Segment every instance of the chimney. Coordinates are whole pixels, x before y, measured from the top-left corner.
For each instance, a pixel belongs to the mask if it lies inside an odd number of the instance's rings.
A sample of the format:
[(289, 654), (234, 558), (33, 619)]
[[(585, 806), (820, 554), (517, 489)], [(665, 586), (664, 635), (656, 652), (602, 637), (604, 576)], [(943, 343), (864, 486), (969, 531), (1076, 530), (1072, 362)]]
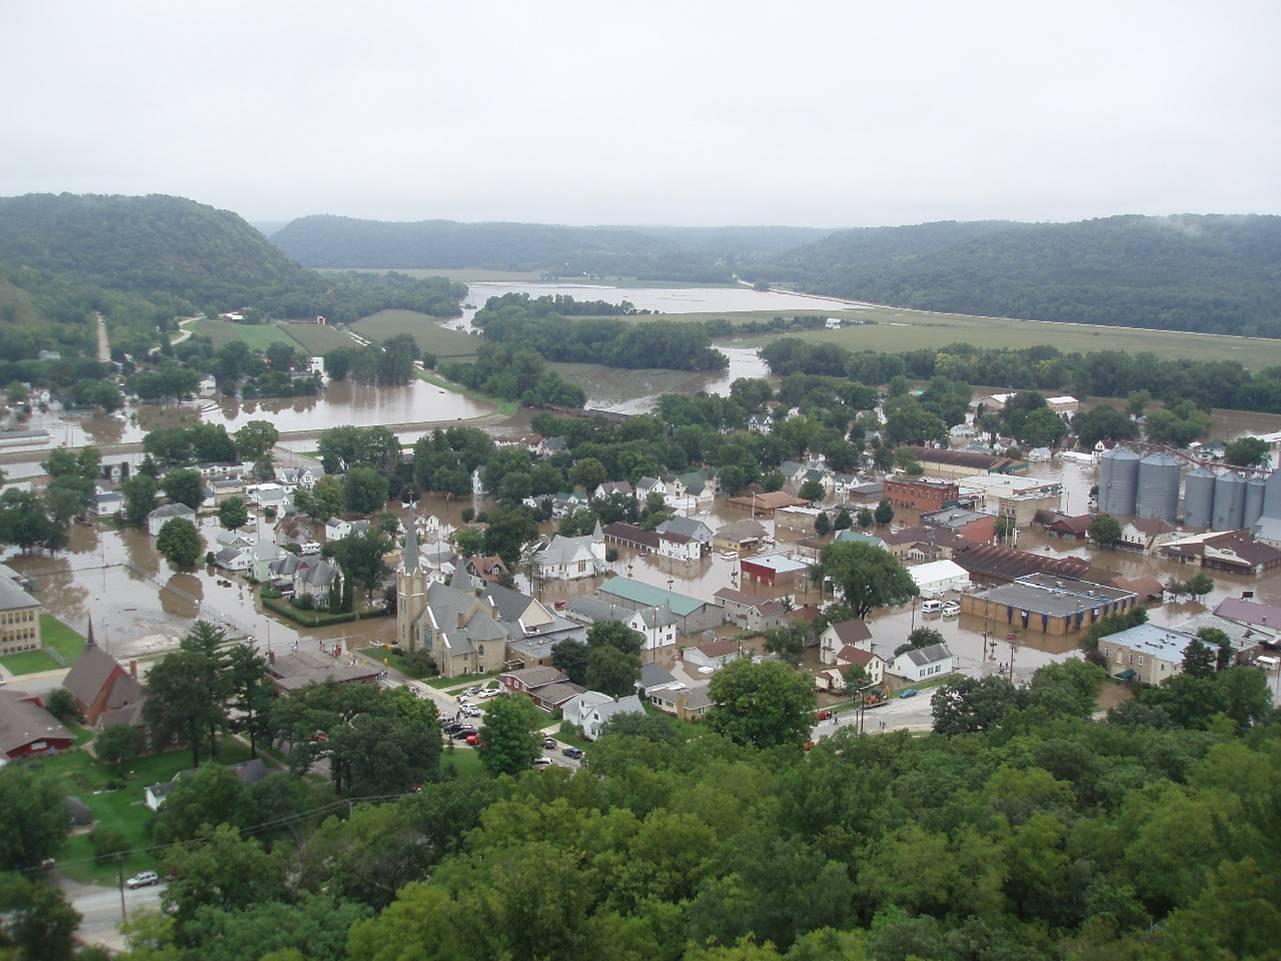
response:
[(137, 680), (137, 660), (130, 660), (129, 665), (130, 674), (133, 679)]

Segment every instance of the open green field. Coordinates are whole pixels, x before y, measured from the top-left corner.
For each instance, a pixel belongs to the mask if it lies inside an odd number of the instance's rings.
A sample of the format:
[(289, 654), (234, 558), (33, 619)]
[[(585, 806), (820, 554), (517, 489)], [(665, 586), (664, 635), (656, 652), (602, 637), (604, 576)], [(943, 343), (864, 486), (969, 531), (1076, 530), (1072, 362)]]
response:
[[(143, 851), (152, 843), (146, 830), (153, 813), (143, 804), (143, 789), (148, 785), (172, 779), (176, 773), (191, 768), (191, 752), (185, 749), (137, 759), (130, 764), (123, 787), (107, 790), (108, 786), (121, 783), (114, 772), (96, 762), (87, 752), (78, 750), (39, 761), (39, 769), (60, 778), (63, 792), (80, 798), (93, 812), (96, 825), (116, 831), (123, 835), (134, 852), (126, 858), (122, 868), (126, 877), (143, 870), (156, 869), (161, 861), (159, 853)], [(100, 865), (93, 863), (93, 848), (88, 834), (79, 834), (69, 838), (58, 858), (58, 867), (67, 877), (86, 883), (115, 884), (117, 876), (115, 864)], [(219, 762), (236, 763), (248, 759), (248, 748), (228, 738), (220, 740)]]
[(308, 323), (284, 323), (278, 327), (300, 345), (309, 355), (317, 356), (339, 347), (352, 347), (356, 346), (346, 334), (331, 326)]
[(86, 645), (86, 639), (64, 623), (52, 615), (42, 612), (40, 616), (41, 636), (43, 645), (54, 650), (69, 666), (83, 653)]
[(195, 332), (210, 336), (215, 351), (226, 344), (238, 340), (245, 342), (252, 350), (264, 350), (273, 343), (285, 343), (292, 347), (299, 347), (299, 342), (287, 334), (284, 329), (274, 324), (239, 324), (219, 319), (202, 318), (195, 325)]
[(459, 359), (475, 356), (479, 338), (468, 333), (444, 328), (431, 315), (409, 310), (390, 309), (377, 312), (352, 324), (352, 329), (369, 339), (380, 341), (402, 333), (407, 333), (414, 337), (422, 351), (434, 354), (441, 359)]
[[(700, 313), (659, 315), (664, 321), (699, 322), (721, 317), (737, 324), (769, 320), (776, 316), (821, 316), (870, 321), (864, 325), (828, 330), (754, 335), (740, 341), (723, 341), (734, 346), (761, 346), (781, 336), (794, 336), (807, 341), (834, 343), (852, 350), (899, 352), (918, 349), (936, 349), (962, 341), (981, 347), (1007, 347), (1017, 349), (1050, 344), (1065, 352), (1116, 350), (1153, 353), (1160, 357), (1236, 361), (1253, 370), (1281, 364), (1281, 339), (1253, 338), (1183, 332), (1045, 322), (873, 307), (865, 309), (818, 311), (763, 311), (716, 314)], [(642, 316), (628, 319), (642, 321), (655, 318)]]
[(452, 767), (457, 777), (461, 780), (473, 779), (485, 776), (486, 772), (481, 762), (479, 752), (473, 749), (456, 747), (452, 752), (447, 748), (442, 752), (440, 764), (442, 772)]
[(0, 658), (0, 662), (6, 670), (15, 675), (29, 674), (55, 670), (59, 670), (62, 666), (43, 650), (33, 650), (7, 655)]

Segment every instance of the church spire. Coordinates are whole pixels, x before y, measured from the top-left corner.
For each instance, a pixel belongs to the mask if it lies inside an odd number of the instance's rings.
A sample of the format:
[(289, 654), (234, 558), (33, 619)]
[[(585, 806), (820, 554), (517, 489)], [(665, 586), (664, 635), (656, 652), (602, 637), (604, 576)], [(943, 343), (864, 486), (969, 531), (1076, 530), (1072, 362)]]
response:
[(407, 531), (401, 567), (406, 573), (415, 573), (419, 567), (419, 559), (416, 529), (416, 519), (411, 515)]
[(96, 645), (94, 634), (92, 619), (92, 615), (90, 615), (88, 622), (86, 643), (86, 647), (95, 647)]

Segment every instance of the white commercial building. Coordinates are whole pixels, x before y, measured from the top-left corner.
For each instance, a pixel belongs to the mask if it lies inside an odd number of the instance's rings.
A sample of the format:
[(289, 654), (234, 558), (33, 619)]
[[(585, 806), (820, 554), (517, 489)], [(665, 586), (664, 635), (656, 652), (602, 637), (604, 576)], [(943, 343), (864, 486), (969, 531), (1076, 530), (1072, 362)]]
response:
[(938, 596), (948, 591), (963, 591), (971, 586), (969, 572), (951, 560), (938, 560), (907, 568), (923, 597)]

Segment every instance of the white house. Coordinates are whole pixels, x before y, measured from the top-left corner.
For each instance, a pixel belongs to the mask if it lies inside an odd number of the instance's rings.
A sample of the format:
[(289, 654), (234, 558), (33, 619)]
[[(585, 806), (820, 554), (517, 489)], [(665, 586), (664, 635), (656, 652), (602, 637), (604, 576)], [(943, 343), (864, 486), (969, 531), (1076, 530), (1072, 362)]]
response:
[(253, 565), (253, 556), (249, 548), (242, 546), (229, 546), (223, 548), (215, 553), (214, 562), (217, 567), (232, 572), (242, 572), (250, 570)]
[(534, 555), (536, 576), (543, 579), (570, 580), (598, 576), (607, 570), (604, 536), (598, 521), (593, 534), (574, 537), (566, 537), (558, 534), (554, 536), (548, 546)]
[(836, 661), (838, 667), (856, 666), (862, 668), (868, 682), (872, 685), (880, 685), (883, 680), (885, 670), (887, 666), (885, 660), (880, 656), (870, 651), (852, 647), (846, 647), (838, 651)]
[(268, 582), (272, 577), (271, 565), (282, 557), (286, 553), (282, 548), (271, 542), (265, 541), (253, 545), (248, 551), (252, 559), (252, 578), (259, 582)]
[(620, 481), (606, 481), (599, 485), (592, 494), (592, 500), (606, 500), (614, 494), (619, 494), (630, 497), (634, 494), (633, 486), (626, 480)]
[(938, 676), (951, 673), (956, 669), (956, 659), (945, 644), (936, 644), (921, 648), (912, 649), (897, 655), (889, 669), (890, 673), (916, 683)]
[(214, 536), (215, 543), (221, 548), (232, 547), (251, 547), (255, 542), (255, 538), (241, 530), (233, 530), (219, 529)]
[(93, 495), (93, 504), (95, 516), (100, 517), (109, 517), (122, 510), (124, 505), (122, 495), (114, 490)]
[(744, 656), (737, 642), (733, 640), (719, 640), (685, 648), (680, 652), (683, 660), (701, 673), (712, 673), (734, 660)]
[(657, 493), (665, 497), (669, 490), (662, 480), (652, 477), (641, 477), (637, 483), (636, 488), (636, 493), (639, 500), (644, 501), (650, 493)]
[(659, 524), (655, 529), (660, 534), (680, 534), (709, 547), (713, 537), (713, 531), (711, 527), (699, 519), (682, 516), (675, 516)]
[(326, 542), (332, 542), (340, 540), (351, 534), (353, 528), (351, 522), (338, 517), (331, 517), (325, 521), (325, 538)]
[(695, 561), (700, 559), (703, 553), (703, 548), (701, 544), (686, 535), (674, 533), (659, 533), (658, 554), (663, 557), (684, 561)]
[(633, 694), (616, 700), (608, 700), (594, 705), (585, 711), (578, 721), (578, 725), (587, 739), (596, 741), (607, 722), (620, 714), (644, 714), (644, 709), (637, 695)]
[(158, 535), (162, 527), (168, 520), (176, 518), (187, 520), (195, 526), (197, 525), (196, 512), (184, 504), (180, 503), (171, 503), (160, 506), (147, 515), (148, 532), (154, 537)]
[(948, 591), (963, 591), (971, 586), (971, 580), (967, 571), (951, 560), (943, 559), (909, 567), (908, 572), (912, 577), (922, 596), (928, 597), (940, 595)]
[(677, 617), (668, 607), (644, 607), (634, 610), (617, 606), (597, 596), (570, 598), (563, 612), (567, 618), (589, 625), (598, 621), (620, 621), (644, 636), (643, 649), (649, 651), (676, 644)]
[(839, 653), (845, 648), (870, 648), (872, 636), (870, 629), (864, 621), (856, 617), (839, 623), (829, 624), (820, 637), (820, 662), (827, 665), (832, 665), (837, 663)]

